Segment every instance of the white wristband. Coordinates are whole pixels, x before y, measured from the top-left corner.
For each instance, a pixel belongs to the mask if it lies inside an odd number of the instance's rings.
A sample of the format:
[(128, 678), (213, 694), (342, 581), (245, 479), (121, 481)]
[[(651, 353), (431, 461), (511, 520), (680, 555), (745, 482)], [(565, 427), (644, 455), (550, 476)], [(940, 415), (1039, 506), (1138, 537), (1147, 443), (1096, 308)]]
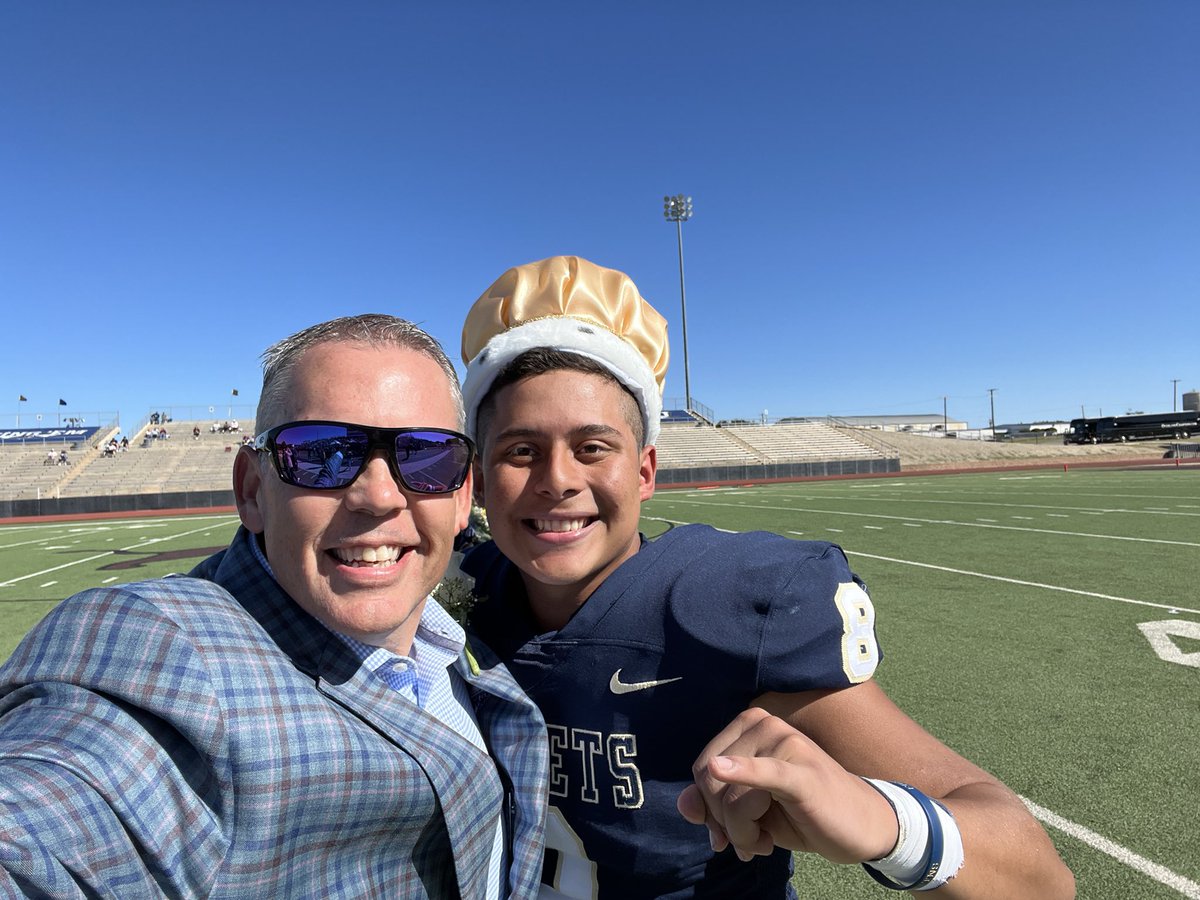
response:
[(925, 871), (929, 848), (929, 827), (927, 817), (919, 802), (909, 793), (892, 782), (865, 777), (867, 782), (877, 789), (889, 802), (896, 814), (899, 827), (899, 833), (896, 845), (888, 854), (880, 859), (868, 861), (867, 865), (896, 882), (914, 884)]
[(953, 816), (945, 806), (909, 785), (866, 778), (889, 802), (896, 813), (899, 827), (898, 843), (886, 857), (864, 863), (868, 872), (879, 883), (896, 890), (928, 891), (942, 886), (957, 874), (964, 862), (964, 852), (960, 832)]

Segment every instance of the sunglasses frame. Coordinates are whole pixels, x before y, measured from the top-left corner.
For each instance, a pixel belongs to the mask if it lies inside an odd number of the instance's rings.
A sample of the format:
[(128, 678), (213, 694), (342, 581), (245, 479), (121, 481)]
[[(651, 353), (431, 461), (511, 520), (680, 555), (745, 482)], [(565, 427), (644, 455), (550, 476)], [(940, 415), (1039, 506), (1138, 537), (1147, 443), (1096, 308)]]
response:
[[(392, 428), (377, 427), (332, 420), (298, 420), (280, 424), (257, 435), (249, 446), (255, 451), (267, 453), (282, 483), (305, 490), (326, 491), (346, 489), (358, 479), (376, 453), (382, 450), (389, 469), (396, 482), (406, 490), (423, 495), (437, 495), (454, 493), (465, 483), (476, 455), (476, 445), (467, 435), (451, 429), (419, 426)], [(360, 468), (345, 484), (321, 486), (298, 484), (286, 476), (279, 460), (276, 437), (286, 429), (303, 426), (335, 426), (366, 435), (368, 442), (366, 455)], [(411, 485), (401, 470), (397, 450), (396, 439), (401, 435), (410, 433), (435, 433), (459, 439), (467, 448), (468, 452), (461, 476), (453, 485), (442, 490), (432, 491)]]

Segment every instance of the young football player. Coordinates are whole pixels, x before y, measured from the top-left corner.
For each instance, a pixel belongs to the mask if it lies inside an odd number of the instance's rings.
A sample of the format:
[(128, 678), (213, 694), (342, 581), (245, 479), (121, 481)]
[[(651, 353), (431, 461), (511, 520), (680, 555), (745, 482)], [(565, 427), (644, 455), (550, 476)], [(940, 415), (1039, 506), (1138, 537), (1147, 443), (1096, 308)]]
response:
[(540, 707), (548, 724), (551, 768), (543, 898), (790, 897), (791, 848), (816, 852), (838, 863), (863, 863), (874, 880), (900, 890), (937, 890), (949, 897), (1071, 897), (1074, 879), (1021, 801), (997, 780), (944, 746), (898, 709), (871, 678), (880, 659), (871, 600), (838, 546), (759, 532), (732, 535), (703, 525), (676, 526), (652, 541), (639, 535), (640, 504), (654, 492), (662, 384), (668, 359), (665, 321), (639, 294), (629, 277), (575, 257), (558, 257), (510, 269), (474, 304), (463, 329), (467, 426), (480, 447), (477, 479), (494, 541), (470, 551), (463, 565), (480, 595), (471, 623)]

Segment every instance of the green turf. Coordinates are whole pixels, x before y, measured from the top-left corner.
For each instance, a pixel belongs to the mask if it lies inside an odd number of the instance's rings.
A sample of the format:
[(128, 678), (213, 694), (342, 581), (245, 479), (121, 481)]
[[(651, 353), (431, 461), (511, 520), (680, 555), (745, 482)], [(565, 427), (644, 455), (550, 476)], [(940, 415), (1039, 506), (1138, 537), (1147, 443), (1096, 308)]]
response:
[[(998, 775), (1027, 800), (1115, 844), (1115, 856), (1053, 826), (1047, 829), (1077, 877), (1079, 898), (1200, 897), (1200, 803), (1200, 640), (1176, 635), (1172, 642), (1192, 665), (1161, 659), (1137, 625), (1165, 621), (1200, 630), (1200, 475), (1188, 470), (1074, 470), (813, 482), (719, 491), (661, 491), (644, 508), (643, 530), (652, 534), (681, 522), (707, 522), (730, 530), (768, 529), (793, 537), (833, 540), (842, 545), (874, 597), (884, 655), (878, 680), (910, 714), (945, 742)], [(185, 570), (233, 535), (234, 517), (211, 516), (2, 527), (0, 533), (0, 653), (6, 656), (27, 628), (59, 599), (81, 588)], [(802, 897), (834, 899), (892, 896), (855, 868), (799, 857), (795, 882)], [(1164, 868), (1170, 887), (1137, 870), (1135, 856)]]
[[(1143, 622), (1200, 622), (1200, 478), (1191, 471), (1074, 470), (1065, 473), (1008, 473), (803, 483), (742, 490), (660, 492), (646, 508), (646, 515), (675, 522), (706, 522), (732, 530), (762, 529), (841, 544), (874, 597), (884, 655), (878, 680), (911, 715), (950, 745), (997, 775), (1028, 800), (1119, 845), (1120, 860), (1052, 827), (1047, 829), (1077, 876), (1079, 898), (1196, 897), (1200, 876), (1200, 812), (1195, 801), (1200, 794), (1200, 668), (1162, 660), (1137, 626)], [(801, 857), (795, 882), (802, 897), (852, 898), (888, 895), (856, 869)], [(1134, 854), (1166, 868), (1175, 886), (1164, 886), (1128, 864)], [(1200, 640), (1175, 637), (1179, 650), (1200, 656)]]
[(86, 588), (152, 578), (175, 572), (187, 572), (196, 562), (228, 544), (236, 528), (237, 516), (227, 515), (182, 516), (27, 524), (0, 526), (0, 658), (7, 658), (23, 634), (61, 599)]

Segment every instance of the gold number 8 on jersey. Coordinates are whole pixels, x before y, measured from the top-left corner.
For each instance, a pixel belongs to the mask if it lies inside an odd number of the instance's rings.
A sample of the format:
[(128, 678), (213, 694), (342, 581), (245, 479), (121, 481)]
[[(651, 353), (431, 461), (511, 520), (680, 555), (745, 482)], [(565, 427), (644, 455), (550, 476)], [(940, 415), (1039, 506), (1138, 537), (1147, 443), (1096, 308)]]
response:
[(844, 672), (851, 683), (861, 683), (872, 676), (879, 662), (879, 651), (874, 629), (875, 613), (870, 599), (865, 590), (856, 582), (840, 583), (834, 599), (843, 621), (842, 658)]

